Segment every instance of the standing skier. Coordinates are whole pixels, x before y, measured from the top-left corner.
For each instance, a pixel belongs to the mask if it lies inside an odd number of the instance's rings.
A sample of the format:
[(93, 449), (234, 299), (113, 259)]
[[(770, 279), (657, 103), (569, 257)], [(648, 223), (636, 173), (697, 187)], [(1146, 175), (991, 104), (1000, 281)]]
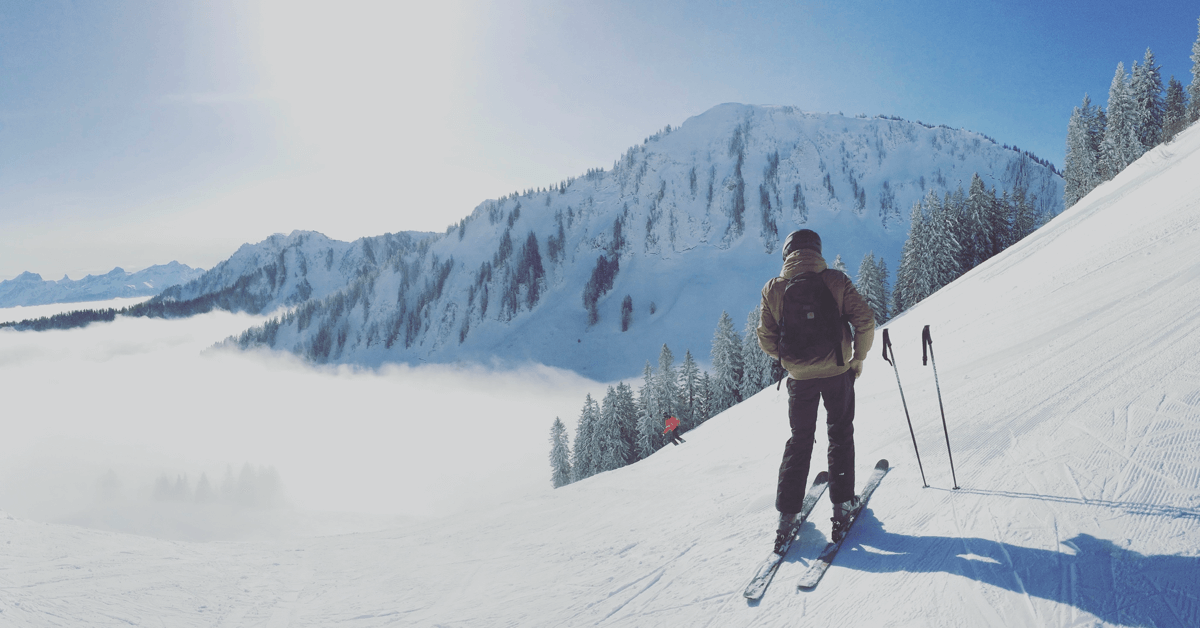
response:
[(670, 413), (663, 412), (663, 417), (665, 421), (665, 427), (663, 434), (669, 434), (669, 441), (676, 446), (682, 442), (686, 442), (681, 437), (678, 429), (680, 422), (676, 417), (668, 415)]
[(783, 248), (784, 265), (780, 276), (769, 280), (762, 291), (762, 313), (757, 333), (762, 351), (777, 359), (788, 372), (789, 416), (791, 435), (785, 447), (778, 480), (776, 508), (781, 513), (776, 542), (777, 551), (792, 536), (805, 492), (814, 441), (819, 400), (823, 398), (827, 413), (829, 493), (834, 506), (832, 537), (839, 541), (849, 518), (860, 502), (855, 494), (855, 464), (853, 425), (855, 403), (854, 382), (861, 375), (864, 360), (872, 346), (875, 324), (874, 313), (845, 273), (827, 267), (818, 233), (805, 229), (789, 234)]

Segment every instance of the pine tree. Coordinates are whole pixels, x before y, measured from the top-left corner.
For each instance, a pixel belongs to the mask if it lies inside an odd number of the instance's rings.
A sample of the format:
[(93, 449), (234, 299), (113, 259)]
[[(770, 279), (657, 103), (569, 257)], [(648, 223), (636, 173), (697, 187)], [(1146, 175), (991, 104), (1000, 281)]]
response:
[(847, 269), (839, 254), (835, 257), (833, 268), (842, 272), (848, 275)]
[(1175, 77), (1171, 75), (1167, 88), (1164, 109), (1164, 119), (1163, 142), (1169, 142), (1181, 131), (1186, 128), (1187, 120), (1187, 99), (1182, 85)]
[(1092, 104), (1086, 93), (1081, 106), (1082, 119), (1085, 124), (1084, 145), (1087, 149), (1085, 154), (1081, 155), (1081, 180), (1083, 184), (1082, 190), (1084, 195), (1105, 181), (1103, 174), (1103, 140), (1107, 125), (1106, 113), (1098, 106)]
[(701, 386), (701, 372), (689, 350), (685, 352), (685, 356), (679, 372), (679, 398), (676, 405), (677, 411), (676, 417), (681, 421), (681, 429), (689, 430), (701, 421), (697, 418), (698, 405), (701, 400), (702, 393)]
[(549, 458), (552, 471), (552, 484), (555, 489), (569, 484), (572, 478), (571, 463), (571, 455), (566, 428), (560, 419), (556, 417), (550, 431), (550, 438), (551, 448)]
[(627, 446), (622, 436), (621, 418), (618, 413), (620, 403), (615, 387), (609, 386), (599, 411), (597, 423), (593, 434), (596, 450), (596, 458), (593, 463), (595, 473), (600, 473), (620, 468), (626, 464), (628, 455)]
[(1124, 70), (1123, 64), (1119, 63), (1110, 88), (1107, 112), (1107, 122), (1103, 147), (1104, 171), (1107, 179), (1113, 178), (1127, 166), (1140, 157), (1144, 150), (1137, 136), (1136, 114), (1135, 107)]
[(728, 313), (723, 311), (713, 338), (712, 354), (715, 385), (713, 414), (719, 413), (741, 401), (740, 390), (743, 367), (740, 343)]
[[(1187, 118), (1185, 128), (1200, 119), (1200, 34), (1198, 34), (1197, 40), (1193, 43), (1191, 58), (1193, 64), (1191, 71), (1193, 77), (1188, 89), (1188, 93), (1189, 101), (1187, 111)], [(1200, 19), (1198, 19), (1198, 27), (1200, 27)]]
[(765, 353), (759, 344), (757, 330), (761, 320), (761, 303), (758, 303), (748, 314), (746, 326), (743, 331), (742, 344), (742, 352), (744, 364), (744, 373), (741, 391), (742, 398), (746, 399), (772, 384), (776, 379), (776, 360)]
[(715, 383), (709, 372), (705, 371), (701, 373), (700, 384), (700, 392), (699, 399), (693, 419), (696, 425), (703, 423), (717, 413), (714, 409), (715, 407)]
[(1093, 182), (1096, 169), (1095, 156), (1091, 144), (1088, 114), (1089, 100), (1085, 93), (1083, 106), (1074, 108), (1068, 124), (1063, 173), (1064, 183), (1064, 208), (1070, 208), (1094, 187)]
[(869, 252), (860, 263), (856, 284), (857, 290), (871, 308), (875, 316), (876, 324), (881, 326), (887, 319), (887, 296), (879, 268), (876, 263), (873, 252)]
[(1025, 189), (1019, 186), (1015, 189), (1012, 204), (1013, 217), (1012, 219), (1014, 244), (1030, 234), (1035, 230), (1037, 223), (1037, 217), (1033, 208), (1028, 202)]
[(578, 422), (573, 451), (572, 469), (574, 481), (578, 481), (594, 475), (597, 471), (596, 466), (598, 458), (595, 439), (595, 432), (599, 418), (597, 404), (588, 393)]
[(960, 268), (965, 273), (977, 266), (990, 256), (991, 231), (989, 218), (991, 211), (990, 200), (982, 180), (978, 173), (974, 172), (961, 219), (961, 228), (959, 241), (961, 246)]
[(659, 420), (664, 413), (674, 416), (677, 412), (676, 404), (679, 397), (679, 388), (677, 376), (674, 366), (674, 360), (673, 353), (665, 343), (660, 351), (659, 366), (655, 379), (655, 395)]
[(654, 399), (654, 382), (653, 371), (648, 360), (644, 367), (643, 382), (637, 393), (638, 431), (637, 451), (639, 459), (646, 458), (655, 452), (659, 446), (659, 436), (661, 420)]
[(1163, 89), (1160, 67), (1156, 65), (1154, 55), (1148, 47), (1141, 66), (1135, 65), (1130, 88), (1134, 105), (1136, 134), (1145, 151), (1158, 145), (1162, 139), (1164, 106), (1162, 94)]
[(923, 219), (920, 203), (914, 203), (910, 216), (910, 226), (908, 234), (902, 247), (900, 263), (898, 267), (893, 299), (893, 314), (897, 315), (915, 304), (914, 298), (917, 292), (917, 284), (918, 246), (916, 233), (921, 229), (920, 225)]
[(627, 465), (640, 460), (640, 453), (638, 445), (639, 440), (638, 411), (637, 405), (632, 387), (623, 382), (618, 384), (616, 389), (617, 397), (617, 404), (616, 411), (620, 426), (621, 436)]
[(193, 499), (197, 503), (210, 503), (216, 500), (216, 493), (207, 477), (206, 473), (202, 473), (196, 487)]
[(880, 293), (883, 299), (883, 312), (885, 322), (894, 316), (894, 311), (889, 307), (890, 299), (889, 301), (890, 289), (889, 270), (882, 255), (878, 260), (877, 265), (880, 284)]
[(746, 322), (741, 337), (741, 351), (743, 358), (743, 376), (740, 383), (739, 392), (742, 399), (748, 399), (760, 390), (759, 382), (762, 378), (760, 362), (755, 354), (762, 352), (757, 343), (757, 326), (759, 322), (758, 308), (752, 310), (748, 313)]
[(957, 228), (957, 217), (950, 206), (951, 198), (947, 196), (945, 202), (940, 201), (936, 193), (931, 189), (924, 200), (924, 211), (929, 218), (927, 255), (931, 278), (930, 282), (931, 292), (935, 292), (942, 287), (952, 282), (961, 274), (959, 263), (961, 256), (961, 248), (956, 238)]
[(990, 220), (991, 242), (991, 256), (998, 255), (1010, 245), (1012, 240), (1012, 226), (1009, 220), (1011, 216), (1011, 205), (1007, 190), (1006, 189), (998, 199), (995, 188), (990, 189), (989, 198), (991, 205)]

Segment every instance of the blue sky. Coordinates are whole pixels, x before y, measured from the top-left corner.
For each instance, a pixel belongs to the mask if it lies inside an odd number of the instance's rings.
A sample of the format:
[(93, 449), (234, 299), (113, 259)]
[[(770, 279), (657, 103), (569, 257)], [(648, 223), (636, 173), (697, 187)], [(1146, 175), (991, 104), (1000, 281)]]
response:
[(978, 131), (1061, 164), (1067, 119), (1086, 91), (1103, 106), (1117, 62), (1129, 67), (1150, 46), (1166, 78), (1173, 74), (1188, 85), (1200, 7), (1193, 2), (1039, 3), (1031, 2), (569, 2), (309, 3), (269, 0), (180, 3), (44, 1), (0, 3), (0, 280), (28, 270), (53, 279), (171, 261), (210, 268), (245, 242), (294, 229), (314, 229), (342, 239), (410, 229), (442, 230), (488, 198), (556, 182), (596, 166), (607, 167), (631, 144), (722, 102), (795, 105), (807, 111), (886, 114)]

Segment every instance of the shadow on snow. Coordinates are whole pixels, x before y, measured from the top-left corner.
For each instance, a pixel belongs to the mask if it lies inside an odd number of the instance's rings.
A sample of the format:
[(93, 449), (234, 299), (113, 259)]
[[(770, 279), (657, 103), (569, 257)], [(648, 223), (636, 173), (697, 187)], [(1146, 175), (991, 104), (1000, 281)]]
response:
[(1122, 548), (1109, 541), (1082, 534), (1061, 543), (1071, 550), (1028, 548), (981, 538), (901, 535), (887, 532), (868, 506), (836, 560), (836, 566), (870, 572), (949, 573), (1021, 594), (1074, 606), (1106, 622), (1132, 627), (1200, 626), (1200, 557), (1169, 555), (1144, 555)]

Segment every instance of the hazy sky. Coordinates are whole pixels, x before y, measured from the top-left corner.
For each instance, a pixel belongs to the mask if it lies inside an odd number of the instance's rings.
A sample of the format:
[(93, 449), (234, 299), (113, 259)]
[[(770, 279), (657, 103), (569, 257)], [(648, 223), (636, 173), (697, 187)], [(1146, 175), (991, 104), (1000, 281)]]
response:
[(1173, 74), (1187, 85), (1200, 8), (1194, 1), (1126, 1), (1095, 4), (1028, 2), (726, 2), (376, 2), (303, 3), (280, 0), (184, 2), (43, 2), (0, 2), (0, 280), (29, 269), (53, 280), (171, 261), (210, 268), (245, 242), (296, 229), (314, 229), (341, 240), (400, 230), (443, 230), (484, 200), (529, 187), (544, 187), (592, 167), (609, 167), (624, 150), (658, 130), (725, 102), (796, 105), (804, 110), (892, 115), (975, 130), (1061, 164), (1067, 119), (1086, 91), (1103, 106), (1117, 62), (1131, 63), (1152, 47), (1165, 79)]

